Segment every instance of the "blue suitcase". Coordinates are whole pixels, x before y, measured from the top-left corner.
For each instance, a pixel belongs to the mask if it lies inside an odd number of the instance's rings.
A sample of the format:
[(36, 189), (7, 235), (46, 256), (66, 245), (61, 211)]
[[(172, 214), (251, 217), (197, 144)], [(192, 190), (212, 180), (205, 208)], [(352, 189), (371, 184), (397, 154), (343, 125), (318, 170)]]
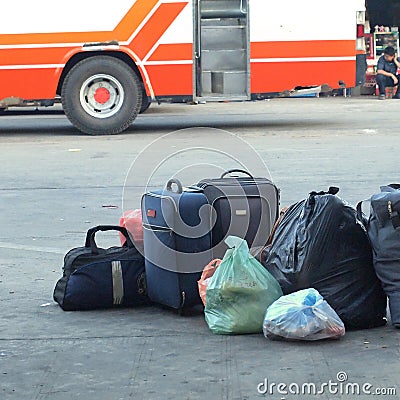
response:
[[(212, 260), (211, 241), (211, 208), (202, 190), (198, 188), (183, 188), (178, 180), (173, 179), (168, 182), (165, 189), (144, 194), (142, 198), (142, 217), (144, 236), (144, 244), (145, 262), (148, 296), (153, 302), (171, 307), (179, 310), (201, 304), (197, 282), (200, 278), (203, 268)], [(176, 184), (177, 190), (172, 189)]]

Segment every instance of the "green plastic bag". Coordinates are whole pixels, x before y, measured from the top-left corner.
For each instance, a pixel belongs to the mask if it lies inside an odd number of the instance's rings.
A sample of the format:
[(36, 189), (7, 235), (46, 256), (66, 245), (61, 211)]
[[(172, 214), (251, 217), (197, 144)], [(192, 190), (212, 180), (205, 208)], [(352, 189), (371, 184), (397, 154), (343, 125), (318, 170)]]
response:
[(273, 276), (251, 255), (246, 241), (237, 237), (230, 236), (224, 241), (229, 247), (220, 265), (209, 282), (206, 293), (205, 320), (214, 334), (232, 334), (261, 333), (263, 328), (263, 321), (267, 308), (276, 300), (283, 295), (281, 288)]

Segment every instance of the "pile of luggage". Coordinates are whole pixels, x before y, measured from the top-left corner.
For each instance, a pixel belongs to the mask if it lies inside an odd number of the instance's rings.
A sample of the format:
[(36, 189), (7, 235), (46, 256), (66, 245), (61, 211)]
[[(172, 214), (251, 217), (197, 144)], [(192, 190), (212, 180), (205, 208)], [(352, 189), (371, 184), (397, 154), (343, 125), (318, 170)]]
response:
[[(63, 274), (54, 291), (54, 298), (64, 310), (86, 310), (109, 307), (134, 306), (150, 303), (161, 304), (181, 311), (200, 305), (204, 306), (205, 319), (212, 332), (222, 334), (262, 333), (271, 339), (310, 340), (342, 337), (345, 330), (377, 327), (386, 324), (386, 306), (388, 297), (393, 326), (400, 326), (400, 185), (383, 186), (382, 193), (371, 197), (371, 214), (368, 221), (363, 214), (361, 204), (354, 208), (337, 196), (338, 188), (331, 188), (326, 192), (313, 192), (306, 198), (279, 213), (279, 189), (267, 178), (254, 178), (247, 171), (231, 170), (216, 179), (207, 179), (185, 189), (177, 179), (171, 179), (163, 190), (145, 193), (142, 198), (141, 209), (125, 212), (118, 226), (99, 226), (88, 231), (84, 247), (73, 249), (65, 256)], [(119, 230), (122, 246), (103, 249), (96, 246), (95, 233), (105, 230)]]

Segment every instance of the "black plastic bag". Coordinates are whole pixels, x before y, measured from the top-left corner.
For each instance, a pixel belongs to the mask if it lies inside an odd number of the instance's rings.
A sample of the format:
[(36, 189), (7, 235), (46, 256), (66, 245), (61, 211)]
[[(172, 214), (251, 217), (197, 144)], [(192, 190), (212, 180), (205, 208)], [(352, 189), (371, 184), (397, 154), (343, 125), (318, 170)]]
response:
[(316, 288), (337, 313), (348, 329), (372, 328), (386, 324), (386, 297), (373, 269), (372, 252), (364, 226), (357, 218), (357, 213), (355, 209), (334, 194), (338, 193), (338, 188), (330, 188), (329, 192), (311, 193), (307, 199), (291, 206), (286, 212), (275, 233), (272, 243), (267, 252), (263, 253), (266, 258), (262, 260), (267, 269), (279, 282), (285, 295), (303, 289)]

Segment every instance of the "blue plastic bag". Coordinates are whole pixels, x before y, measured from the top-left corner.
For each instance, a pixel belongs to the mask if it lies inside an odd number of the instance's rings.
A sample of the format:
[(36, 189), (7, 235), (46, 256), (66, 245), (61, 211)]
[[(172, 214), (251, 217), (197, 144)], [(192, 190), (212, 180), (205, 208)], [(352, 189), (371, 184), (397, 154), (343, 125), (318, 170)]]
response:
[(341, 337), (345, 334), (345, 329), (344, 324), (336, 313), (326, 301), (322, 297), (316, 289), (306, 289), (281, 297), (268, 308), (265, 317), (263, 327), (264, 335), (269, 338), (274, 339), (281, 338), (295, 340), (305, 340), (309, 341), (323, 339), (337, 339)]

